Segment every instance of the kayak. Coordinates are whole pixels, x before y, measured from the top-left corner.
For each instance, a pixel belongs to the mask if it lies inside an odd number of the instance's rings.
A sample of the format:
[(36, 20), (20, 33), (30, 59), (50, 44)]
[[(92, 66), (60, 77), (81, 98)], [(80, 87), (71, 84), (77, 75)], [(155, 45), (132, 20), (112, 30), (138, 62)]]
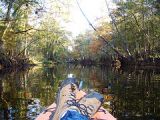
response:
[[(53, 117), (54, 113), (56, 109), (56, 103), (51, 104), (48, 108), (47, 106), (47, 109), (43, 111), (43, 112), (39, 114), (35, 120), (51, 120)], [(110, 114), (107, 110), (102, 107), (100, 108), (100, 112), (99, 110), (92, 118), (94, 118), (91, 120), (117, 120), (115, 117)], [(82, 91), (79, 91), (76, 95), (76, 99), (78, 100), (83, 97), (86, 93), (85, 92), (81, 90)]]

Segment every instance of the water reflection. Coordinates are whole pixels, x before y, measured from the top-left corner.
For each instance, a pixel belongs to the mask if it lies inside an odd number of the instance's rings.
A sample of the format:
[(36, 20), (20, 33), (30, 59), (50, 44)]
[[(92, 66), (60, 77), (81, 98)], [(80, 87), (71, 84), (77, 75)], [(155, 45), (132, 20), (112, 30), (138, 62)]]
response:
[(74, 66), (68, 65), (64, 66), (60, 65), (53, 68), (40, 68), (36, 67), (32, 69), (25, 71), (18, 71), (7, 73), (1, 73), (0, 76), (0, 120), (10, 119), (11, 120), (15, 119), (18, 120), (34, 119), (43, 109), (55, 101), (56, 92), (58, 88), (60, 82), (67, 77), (67, 75), (71, 73), (75, 75), (80, 83), (79, 87), (87, 92), (92, 89), (96, 90), (104, 95), (105, 99), (104, 107), (105, 107), (116, 117), (121, 120), (127, 119), (131, 119), (136, 120), (136, 119), (143, 120), (154, 120), (159, 119), (160, 115), (160, 74), (158, 70), (135, 70), (132, 68), (128, 68), (127, 70), (123, 70), (118, 71), (113, 69), (109, 67), (94, 67), (96, 66), (88, 67)]
[(42, 107), (40, 103), (40, 100), (38, 99), (33, 99), (29, 104), (28, 102), (27, 111), (27, 118), (31, 120), (34, 120), (45, 108)]

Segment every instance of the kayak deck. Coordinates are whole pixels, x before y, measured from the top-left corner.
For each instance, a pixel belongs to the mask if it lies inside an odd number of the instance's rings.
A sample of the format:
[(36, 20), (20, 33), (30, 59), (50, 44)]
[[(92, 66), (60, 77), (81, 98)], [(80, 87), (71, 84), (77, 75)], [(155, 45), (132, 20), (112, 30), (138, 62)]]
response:
[[(54, 113), (56, 109), (56, 104), (54, 103), (52, 104), (44, 111), (39, 115), (38, 116), (36, 119), (37, 120), (49, 120), (53, 119)], [(95, 120), (100, 120), (98, 119), (105, 120), (116, 120), (116, 118), (111, 115), (107, 110), (102, 107), (101, 106), (100, 111), (97, 112), (92, 118)], [(84, 96), (86, 93), (82, 91), (80, 91), (76, 94), (76, 98), (77, 100)]]

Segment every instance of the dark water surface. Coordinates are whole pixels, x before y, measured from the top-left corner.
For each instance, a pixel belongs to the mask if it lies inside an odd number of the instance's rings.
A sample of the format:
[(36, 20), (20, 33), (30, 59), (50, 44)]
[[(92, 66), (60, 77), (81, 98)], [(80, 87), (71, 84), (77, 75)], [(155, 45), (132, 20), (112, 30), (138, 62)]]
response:
[(135, 68), (129, 68), (125, 70), (115, 70), (109, 67), (92, 67), (70, 66), (64, 66), (60, 65), (53, 68), (41, 67), (35, 67), (31, 69), (26, 71), (22, 71), (8, 72), (0, 71), (0, 120), (31, 120), (35, 118), (45, 107), (49, 105), (55, 101), (55, 97), (59, 82), (66, 78), (68, 74), (74, 74), (77, 78), (79, 82), (83, 80), (83, 88), (86, 92), (92, 89), (96, 90), (103, 94), (105, 98), (105, 102), (104, 107), (112, 113), (116, 117), (120, 120), (160, 120), (160, 71), (156, 70), (135, 70)]

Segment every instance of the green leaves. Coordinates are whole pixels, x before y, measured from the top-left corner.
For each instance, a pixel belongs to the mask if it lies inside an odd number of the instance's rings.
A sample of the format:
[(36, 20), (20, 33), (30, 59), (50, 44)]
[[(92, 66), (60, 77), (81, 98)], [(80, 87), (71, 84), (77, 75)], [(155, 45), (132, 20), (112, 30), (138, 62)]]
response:
[[(160, 24), (160, 17), (154, 13), (156, 13), (154, 6), (153, 1), (140, 0), (136, 0), (131, 2), (121, 3), (120, 2), (119, 7), (114, 13), (114, 14), (116, 18), (116, 23), (120, 32), (124, 39), (127, 43), (129, 47), (129, 49), (132, 53), (133, 54), (137, 53), (137, 51), (142, 51), (146, 50), (150, 51), (154, 51), (154, 49), (159, 43), (158, 38), (155, 38), (155, 36), (159, 36), (159, 27), (156, 26), (159, 26), (158, 21)], [(121, 46), (118, 46), (118, 44), (116, 42), (122, 42), (120, 39), (122, 38), (118, 38), (115, 42), (116, 44), (119, 48), (122, 48), (123, 44), (122, 46), (123, 43), (119, 44)], [(115, 33), (114, 36), (117, 36)]]

